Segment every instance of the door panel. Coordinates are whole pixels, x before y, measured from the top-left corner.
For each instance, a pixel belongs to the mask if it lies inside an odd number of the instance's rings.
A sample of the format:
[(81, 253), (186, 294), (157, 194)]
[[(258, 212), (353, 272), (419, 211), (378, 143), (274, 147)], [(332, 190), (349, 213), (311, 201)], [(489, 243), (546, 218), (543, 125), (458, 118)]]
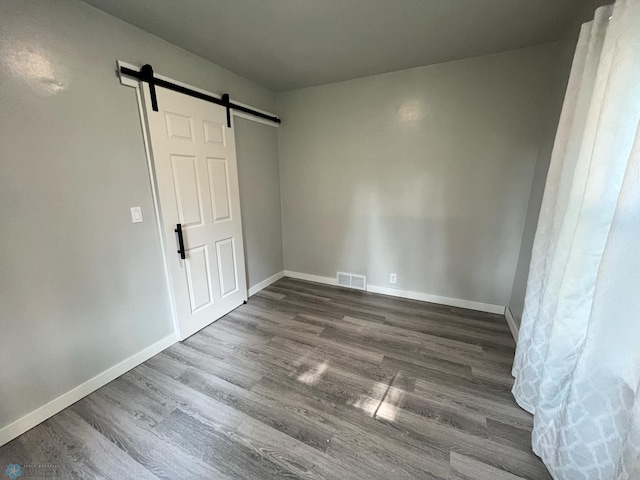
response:
[(191, 116), (186, 116), (171, 112), (165, 112), (165, 118), (168, 137), (171, 139), (176, 139), (194, 141), (193, 134), (193, 120)]
[(208, 164), (209, 180), (211, 192), (213, 215), (213, 221), (217, 222), (231, 219), (231, 210), (229, 194), (229, 183), (227, 165), (227, 159), (211, 158), (207, 159)]
[(210, 267), (208, 257), (207, 245), (189, 249), (186, 261), (186, 278), (188, 284), (191, 308), (191, 313), (210, 304), (212, 299), (210, 275)]
[(225, 136), (225, 128), (223, 124), (207, 121), (203, 121), (205, 143), (220, 144), (226, 147)]
[(236, 291), (237, 289), (237, 277), (235, 251), (233, 238), (228, 238), (216, 243), (217, 257), (219, 274), (221, 289), (221, 296), (224, 297)]
[(177, 223), (181, 223), (185, 227), (202, 224), (201, 201), (196, 170), (196, 156), (187, 156), (171, 155), (171, 160), (174, 186), (179, 220)]
[[(247, 297), (236, 157), (233, 130), (226, 126), (226, 111), (223, 107), (161, 88), (156, 86), (159, 113), (151, 109), (148, 86), (144, 84), (142, 88), (164, 236), (180, 339), (184, 339), (240, 305)], [(176, 224), (182, 224), (186, 258), (182, 260), (177, 252)]]

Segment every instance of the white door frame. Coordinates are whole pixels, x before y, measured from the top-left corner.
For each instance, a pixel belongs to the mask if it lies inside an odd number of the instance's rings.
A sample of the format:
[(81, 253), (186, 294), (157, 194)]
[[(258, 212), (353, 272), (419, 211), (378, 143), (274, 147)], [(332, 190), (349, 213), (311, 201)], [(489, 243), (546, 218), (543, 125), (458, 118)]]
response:
[[(175, 335), (180, 338), (179, 322), (174, 298), (174, 294), (166, 252), (167, 248), (164, 238), (157, 186), (153, 170), (153, 161), (150, 151), (150, 142), (148, 137), (145, 113), (141, 91), (141, 82), (136, 79), (120, 74), (120, 68), (123, 67), (138, 71), (141, 67), (129, 63), (117, 60), (117, 73), (120, 79), (120, 83), (135, 89), (138, 109), (149, 178), (151, 186), (155, 220), (162, 252), (162, 258), (165, 281), (168, 290), (171, 312)], [(221, 96), (162, 75), (154, 74), (155, 77), (220, 99)], [(231, 109), (233, 115), (277, 128), (280, 124), (236, 110)], [(271, 113), (233, 100), (235, 104), (272, 116), (277, 116)], [(247, 293), (250, 286), (247, 285)]]

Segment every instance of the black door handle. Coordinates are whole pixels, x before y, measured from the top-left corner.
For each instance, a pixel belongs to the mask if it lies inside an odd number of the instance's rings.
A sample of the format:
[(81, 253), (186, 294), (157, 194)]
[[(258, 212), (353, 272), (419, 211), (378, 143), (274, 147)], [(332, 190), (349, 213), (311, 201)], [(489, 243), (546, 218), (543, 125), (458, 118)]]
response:
[(177, 228), (174, 230), (178, 235), (178, 242), (179, 250), (176, 252), (180, 254), (181, 259), (185, 259), (186, 257), (184, 243), (183, 237), (182, 226), (181, 224), (177, 224)]

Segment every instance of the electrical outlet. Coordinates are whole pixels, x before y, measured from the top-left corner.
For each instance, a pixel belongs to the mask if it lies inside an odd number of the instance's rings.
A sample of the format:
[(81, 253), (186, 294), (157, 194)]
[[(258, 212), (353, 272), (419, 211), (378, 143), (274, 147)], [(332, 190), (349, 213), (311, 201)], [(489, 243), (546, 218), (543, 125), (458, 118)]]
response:
[(143, 220), (142, 214), (141, 207), (137, 206), (135, 207), (131, 207), (130, 211), (131, 211), (132, 224), (133, 223), (141, 223)]
[(395, 273), (391, 273), (390, 275), (389, 282), (392, 284), (396, 284), (397, 280), (397, 275)]

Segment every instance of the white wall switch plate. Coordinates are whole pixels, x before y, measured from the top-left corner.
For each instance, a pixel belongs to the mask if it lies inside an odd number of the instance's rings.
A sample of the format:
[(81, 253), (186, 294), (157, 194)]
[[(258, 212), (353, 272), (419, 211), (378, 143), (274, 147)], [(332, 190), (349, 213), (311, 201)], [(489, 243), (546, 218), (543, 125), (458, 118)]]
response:
[(142, 212), (141, 207), (131, 207), (131, 215), (132, 223), (139, 223), (143, 222)]
[(390, 274), (389, 282), (392, 284), (396, 284), (397, 280), (397, 274), (393, 273)]

